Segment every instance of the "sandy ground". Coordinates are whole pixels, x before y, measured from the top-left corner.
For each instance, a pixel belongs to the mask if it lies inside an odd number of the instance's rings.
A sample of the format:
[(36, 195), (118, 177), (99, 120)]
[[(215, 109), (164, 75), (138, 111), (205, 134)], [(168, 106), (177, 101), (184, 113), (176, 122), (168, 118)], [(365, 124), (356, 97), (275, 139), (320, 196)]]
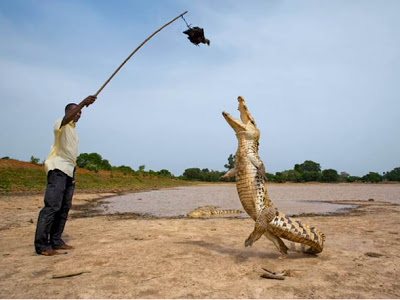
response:
[[(251, 219), (229, 218), (197, 219), (177, 218), (165, 219), (139, 218), (133, 214), (106, 216), (92, 216), (86, 209), (95, 206), (98, 198), (111, 195), (103, 194), (91, 195), (77, 194), (74, 199), (74, 206), (64, 234), (64, 240), (77, 248), (64, 255), (46, 257), (35, 254), (33, 244), (36, 219), (43, 202), (42, 195), (6, 197), (0, 198), (0, 298), (7, 298), (400, 298), (400, 205), (375, 201), (350, 201), (345, 203), (360, 205), (356, 210), (340, 215), (299, 217), (303, 222), (315, 226), (327, 235), (324, 251), (318, 257), (291, 252), (285, 260), (277, 260), (279, 254), (268, 239), (262, 238), (250, 248), (244, 248), (244, 241), (253, 228), (254, 223)], [(284, 280), (261, 279), (262, 267), (277, 272), (289, 270), (291, 275)]]

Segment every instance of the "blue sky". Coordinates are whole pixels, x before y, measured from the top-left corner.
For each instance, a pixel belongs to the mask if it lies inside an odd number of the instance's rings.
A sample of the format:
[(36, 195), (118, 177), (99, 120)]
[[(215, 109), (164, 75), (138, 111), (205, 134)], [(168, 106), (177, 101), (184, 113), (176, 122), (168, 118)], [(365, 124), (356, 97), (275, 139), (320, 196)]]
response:
[(63, 115), (64, 106), (70, 102), (78, 102), (90, 94), (94, 94), (118, 66), (145, 38), (174, 17), (187, 10), (185, 17), (190, 25), (203, 27), (212, 45), (196, 47), (181, 33), (187, 28), (183, 20), (178, 20), (159, 33), (138, 51), (102, 92), (95, 104), (85, 109), (77, 127), (79, 138), (79, 152), (98, 152), (113, 165), (128, 165), (135, 169), (142, 165), (154, 170), (167, 169), (179, 176), (186, 168), (195, 167), (223, 170), (228, 156), (236, 151), (236, 137), (221, 115), (223, 109), (237, 117), (237, 95), (243, 96), (261, 132), (259, 153), (269, 173), (293, 168), (294, 164), (312, 160), (321, 164), (322, 169), (330, 168), (360, 176), (372, 171), (381, 173), (400, 166), (400, 33), (400, 1), (351, 1), (229, 1), (225, 0), (163, 1), (59, 1), (1, 0), (0, 5), (0, 33), (2, 40), (0, 51), (0, 155), (28, 161), (32, 155), (43, 160), (47, 157), (53, 138), (52, 128), (55, 120)]

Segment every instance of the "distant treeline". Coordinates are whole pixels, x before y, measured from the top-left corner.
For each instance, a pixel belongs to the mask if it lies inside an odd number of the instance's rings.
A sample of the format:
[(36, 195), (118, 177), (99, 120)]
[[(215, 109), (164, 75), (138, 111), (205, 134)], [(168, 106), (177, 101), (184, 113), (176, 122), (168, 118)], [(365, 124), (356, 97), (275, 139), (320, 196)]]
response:
[[(362, 177), (352, 176), (346, 172), (339, 173), (333, 169), (327, 169), (321, 170), (320, 164), (310, 160), (307, 160), (300, 164), (295, 164), (293, 169), (274, 173), (266, 173), (267, 181), (280, 183), (289, 182), (327, 182), (331, 183), (344, 182), (367, 182), (376, 183), (384, 181), (396, 181), (400, 182), (400, 167), (395, 168), (391, 171), (385, 172), (382, 175), (376, 172), (370, 172)], [(153, 175), (194, 181), (215, 182), (219, 181), (226, 171), (234, 167), (234, 155), (230, 154), (228, 158), (228, 163), (224, 165), (225, 171), (220, 171), (210, 170), (206, 168), (201, 169), (196, 167), (186, 169), (181, 176), (174, 176), (169, 170), (163, 169), (158, 171), (150, 170), (145, 172), (145, 165), (139, 166), (139, 169), (135, 171), (131, 167), (123, 165), (119, 166), (112, 166), (107, 159), (103, 159), (99, 153), (82, 153), (77, 158), (77, 167), (84, 168), (96, 172), (100, 170), (113, 171), (119, 171), (126, 175), (129, 174)], [(40, 160), (32, 156), (30, 161), (37, 164)], [(233, 177), (230, 181), (236, 181)]]
[[(381, 175), (376, 172), (370, 172), (362, 177), (352, 176), (346, 172), (339, 173), (333, 169), (327, 169), (321, 170), (320, 164), (309, 160), (307, 160), (300, 164), (295, 164), (293, 169), (274, 173), (266, 173), (267, 181), (280, 183), (291, 182), (325, 182), (329, 183), (348, 182), (367, 182), (376, 183), (384, 181), (400, 181), (400, 167), (398, 167)], [(218, 181), (220, 177), (227, 172), (211, 171), (207, 169), (191, 168), (184, 171), (182, 179), (205, 181)], [(234, 167), (234, 155), (231, 154), (228, 158), (228, 164), (223, 166), (228, 170)]]
[(321, 170), (320, 164), (309, 160), (307, 160), (300, 164), (295, 164), (293, 169), (275, 173), (275, 175), (268, 173), (266, 175), (269, 181), (276, 182), (328, 182), (332, 183), (343, 182), (367, 182), (376, 183), (384, 181), (400, 181), (400, 167), (393, 169), (392, 171), (386, 172), (382, 175), (376, 172), (370, 172), (363, 176), (353, 176), (344, 171), (339, 173), (334, 169), (327, 169)]
[(137, 175), (141, 174), (142, 175), (154, 175), (172, 178), (175, 177), (168, 170), (164, 169), (158, 171), (150, 170), (145, 172), (145, 165), (141, 165), (137, 171), (133, 170), (131, 167), (123, 165), (119, 166), (112, 166), (107, 159), (103, 159), (100, 154), (96, 153), (81, 153), (77, 158), (77, 166), (80, 168), (84, 168), (96, 172), (100, 170), (113, 171), (120, 171), (125, 175), (130, 174)]

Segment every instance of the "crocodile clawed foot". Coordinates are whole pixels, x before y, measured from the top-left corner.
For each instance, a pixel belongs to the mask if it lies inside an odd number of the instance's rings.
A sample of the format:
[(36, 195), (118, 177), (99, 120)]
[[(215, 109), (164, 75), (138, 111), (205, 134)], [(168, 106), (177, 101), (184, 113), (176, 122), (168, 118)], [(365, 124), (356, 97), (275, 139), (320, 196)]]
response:
[(255, 231), (253, 231), (246, 240), (245, 243), (245, 247), (252, 246), (253, 243), (259, 239), (262, 235), (262, 233)]
[(278, 259), (283, 260), (281, 259), (285, 259), (288, 254), (288, 248), (284, 245), (283, 244), (284, 248), (282, 247), (279, 252), (282, 254), (278, 257)]
[(253, 238), (252, 240), (251, 236), (250, 236), (246, 239), (245, 243), (245, 247), (247, 247), (252, 246), (253, 242)]
[(281, 255), (277, 258), (281, 260), (282, 260), (286, 258), (287, 254), (288, 253), (281, 253)]
[(255, 229), (253, 231), (246, 240), (245, 243), (245, 247), (251, 246), (251, 245), (259, 239), (265, 233), (265, 229), (264, 229), (256, 223), (255, 225)]

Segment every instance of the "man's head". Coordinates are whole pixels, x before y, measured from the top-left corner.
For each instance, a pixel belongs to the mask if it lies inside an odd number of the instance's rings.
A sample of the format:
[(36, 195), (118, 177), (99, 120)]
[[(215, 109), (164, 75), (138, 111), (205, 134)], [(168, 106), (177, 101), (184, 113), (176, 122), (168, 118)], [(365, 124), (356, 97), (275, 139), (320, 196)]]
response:
[[(66, 114), (74, 109), (77, 105), (76, 103), (70, 103), (66, 105), (65, 110), (65, 114)], [(81, 111), (80, 111), (74, 116), (73, 121), (76, 123), (80, 119), (81, 115)]]

